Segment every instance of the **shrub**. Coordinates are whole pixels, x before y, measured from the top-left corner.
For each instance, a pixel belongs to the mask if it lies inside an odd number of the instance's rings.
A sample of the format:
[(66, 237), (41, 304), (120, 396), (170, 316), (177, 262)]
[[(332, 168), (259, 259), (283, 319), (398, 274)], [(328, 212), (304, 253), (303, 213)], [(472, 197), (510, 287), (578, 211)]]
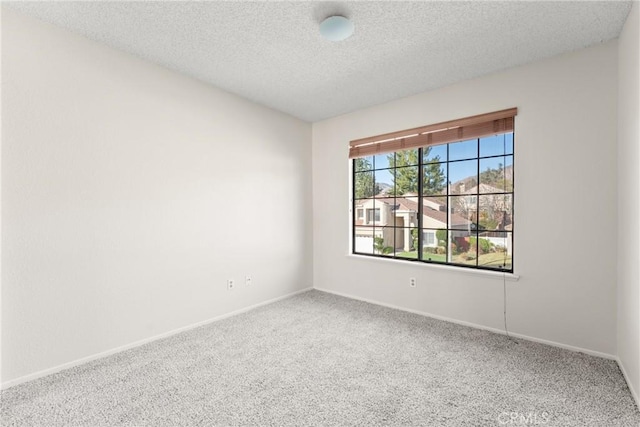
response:
[(384, 239), (381, 237), (374, 237), (374, 249), (380, 254), (388, 254), (393, 252), (393, 248), (389, 246), (385, 246), (384, 243)]
[(424, 254), (425, 253), (433, 254), (436, 253), (436, 248), (434, 247), (424, 247), (423, 250)]
[(436, 237), (439, 242), (446, 242), (447, 238), (447, 231), (442, 229), (438, 229), (436, 232)]
[(474, 251), (470, 251), (466, 253), (463, 256), (465, 260), (473, 260), (477, 258), (476, 252)]
[[(494, 245), (488, 240), (486, 239), (480, 238), (478, 241), (478, 247), (479, 251), (481, 254), (485, 254), (491, 252)], [(470, 237), (469, 240), (470, 247), (475, 250), (476, 244), (476, 238), (474, 237)]]
[(462, 253), (467, 252), (470, 248), (469, 242), (466, 238), (462, 237), (457, 237), (455, 238), (455, 242), (457, 249), (458, 253)]
[(438, 254), (445, 254), (446, 252), (445, 247), (443, 246), (438, 246), (436, 252)]
[(418, 229), (415, 228), (411, 230), (412, 244), (412, 248), (410, 248), (414, 250), (417, 249), (419, 247), (418, 242)]

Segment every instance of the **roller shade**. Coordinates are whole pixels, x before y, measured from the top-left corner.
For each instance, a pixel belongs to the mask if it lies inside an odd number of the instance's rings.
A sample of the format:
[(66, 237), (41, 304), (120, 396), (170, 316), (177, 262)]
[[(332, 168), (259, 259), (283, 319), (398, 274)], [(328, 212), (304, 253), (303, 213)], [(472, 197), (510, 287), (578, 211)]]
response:
[(349, 152), (349, 158), (355, 158), (426, 146), (444, 144), (511, 132), (514, 130), (514, 118), (517, 114), (517, 107), (503, 110), (415, 128), (351, 141)]

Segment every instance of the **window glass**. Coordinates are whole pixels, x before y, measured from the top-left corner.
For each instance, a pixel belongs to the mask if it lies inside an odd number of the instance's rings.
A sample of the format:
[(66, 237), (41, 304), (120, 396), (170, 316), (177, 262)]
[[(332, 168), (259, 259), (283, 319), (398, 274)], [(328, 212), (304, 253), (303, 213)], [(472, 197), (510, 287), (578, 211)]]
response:
[(353, 160), (353, 252), (359, 254), (465, 267), (506, 271), (513, 271), (514, 195), (514, 179), (513, 133), (376, 155)]
[(432, 163), (445, 162), (448, 160), (447, 155), (447, 145), (445, 144), (443, 145), (439, 145), (427, 147), (423, 148), (423, 158), (424, 163)]
[(478, 162), (475, 158), (474, 160), (458, 161), (449, 163), (449, 172), (450, 194), (467, 194), (477, 192), (478, 178)]
[(478, 156), (478, 139), (472, 139), (474, 140), (462, 141), (448, 144), (449, 159), (450, 161), (477, 158)]
[(441, 195), (446, 195), (447, 191), (447, 163), (430, 163), (423, 166), (423, 190), (422, 194), (426, 196)]

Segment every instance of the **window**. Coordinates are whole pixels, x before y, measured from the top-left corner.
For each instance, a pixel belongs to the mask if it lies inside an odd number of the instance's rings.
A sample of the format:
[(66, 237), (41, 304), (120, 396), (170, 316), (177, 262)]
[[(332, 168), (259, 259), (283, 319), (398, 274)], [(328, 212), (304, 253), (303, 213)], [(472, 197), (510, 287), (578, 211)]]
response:
[(380, 210), (381, 209), (378, 208), (374, 209), (367, 209), (367, 223), (379, 222), (380, 220)]
[[(353, 211), (357, 212), (352, 221), (353, 253), (374, 256), (489, 270), (513, 271), (513, 243), (514, 221), (513, 210), (514, 188), (514, 120), (517, 110), (512, 109), (350, 142), (350, 156), (353, 160)], [(362, 208), (355, 207), (366, 206), (366, 223), (362, 221)], [(381, 209), (386, 213), (381, 220)]]
[(424, 231), (423, 234), (423, 242), (424, 246), (436, 246), (435, 232), (431, 231)]
[(357, 209), (357, 217), (359, 220), (363, 219), (364, 213), (363, 214), (363, 209)]

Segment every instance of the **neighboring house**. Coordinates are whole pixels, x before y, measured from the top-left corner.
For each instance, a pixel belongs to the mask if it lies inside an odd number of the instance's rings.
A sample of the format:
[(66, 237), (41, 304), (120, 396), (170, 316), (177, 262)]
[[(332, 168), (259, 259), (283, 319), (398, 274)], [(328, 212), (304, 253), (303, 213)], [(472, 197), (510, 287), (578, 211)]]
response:
[[(488, 239), (497, 246), (507, 246), (507, 252), (511, 253), (511, 241), (504, 238), (508, 235), (503, 230), (512, 231), (511, 195), (498, 194), (504, 190), (483, 183), (466, 189), (464, 183), (459, 183), (451, 191), (467, 197), (456, 198), (456, 203), (448, 214), (445, 199), (436, 197), (424, 198), (422, 223), (423, 231), (423, 247), (437, 247), (439, 243), (436, 234), (436, 229), (447, 229), (447, 215), (450, 215), (449, 226), (460, 231), (451, 231), (451, 237), (458, 245), (463, 244), (470, 231), (475, 230), (479, 204), (481, 219), (490, 219), (496, 227), (481, 233), (480, 237)], [(384, 191), (374, 198), (357, 201), (355, 215), (356, 252), (372, 252), (375, 237), (383, 237), (383, 246), (392, 248), (396, 251), (414, 251), (411, 230), (418, 227), (418, 196), (414, 193), (408, 193), (399, 197), (394, 197)], [(479, 191), (480, 197), (475, 196)]]
[[(380, 197), (372, 199), (359, 200), (355, 206), (356, 250), (362, 252), (370, 252), (373, 247), (373, 237), (383, 237), (385, 246), (404, 251), (410, 251), (413, 245), (412, 241), (411, 230), (418, 227), (418, 210), (417, 195), (410, 193), (400, 197), (389, 197), (385, 194)], [(423, 246), (430, 247), (437, 247), (436, 229), (447, 229), (447, 216), (446, 205), (431, 199), (425, 199), (424, 203), (422, 223), (423, 227)], [(450, 220), (452, 227), (470, 230), (473, 224), (469, 220), (453, 212)], [(464, 230), (454, 234), (465, 235)]]
[[(459, 189), (461, 194), (470, 195), (460, 199), (458, 210), (467, 217), (475, 221), (478, 215), (478, 209), (480, 209), (480, 217), (479, 222), (482, 224), (492, 223), (491, 227), (484, 227), (484, 231), (480, 233), (480, 237), (488, 239), (494, 244), (504, 246), (507, 235), (506, 231), (512, 231), (513, 218), (512, 213), (512, 194), (501, 194), (505, 190), (481, 183), (479, 186), (475, 186), (466, 190), (463, 183)], [(508, 254), (512, 248), (509, 240), (507, 244)], [(479, 197), (474, 196), (479, 193)]]

